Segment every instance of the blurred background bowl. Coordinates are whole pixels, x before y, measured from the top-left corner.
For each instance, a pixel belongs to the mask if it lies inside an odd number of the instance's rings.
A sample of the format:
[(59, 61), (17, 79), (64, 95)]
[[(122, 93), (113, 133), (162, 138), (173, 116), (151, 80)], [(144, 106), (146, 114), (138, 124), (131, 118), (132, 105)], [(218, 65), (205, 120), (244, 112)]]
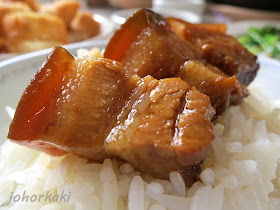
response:
[(205, 7), (206, 7), (205, 0), (171, 0), (153, 0), (152, 3), (152, 7), (154, 10), (163, 9), (173, 9), (186, 11), (194, 13), (200, 16), (204, 13)]
[[(164, 16), (165, 17), (175, 17), (193, 23), (200, 23), (201, 21), (201, 17), (198, 15), (192, 12), (174, 9), (167, 9), (164, 8), (160, 9), (154, 9), (152, 10)], [(123, 24), (125, 22), (126, 18), (130, 16), (140, 8), (133, 8), (131, 9), (119, 10), (115, 12), (113, 12), (111, 16), (111, 20), (115, 23), (119, 25)]]

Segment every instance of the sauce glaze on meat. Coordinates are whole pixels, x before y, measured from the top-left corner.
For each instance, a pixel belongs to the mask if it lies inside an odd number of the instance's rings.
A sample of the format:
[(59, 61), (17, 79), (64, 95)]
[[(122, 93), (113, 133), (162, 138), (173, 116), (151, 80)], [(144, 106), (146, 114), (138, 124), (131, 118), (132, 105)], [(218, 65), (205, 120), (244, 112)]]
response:
[[(211, 145), (214, 135), (212, 121), (221, 115), (228, 106), (238, 104), (249, 94), (246, 86), (254, 77), (258, 65), (254, 57), (236, 44), (234, 38), (225, 35), (223, 25), (199, 25), (200, 32), (192, 36), (186, 36), (186, 27), (190, 24), (169, 18), (169, 23), (159, 15), (147, 9), (142, 9), (135, 13), (114, 35), (106, 48), (104, 58), (85, 57), (76, 59), (61, 47), (56, 47), (32, 79), (22, 96), (10, 127), (8, 138), (14, 142), (20, 144), (43, 151), (52, 155), (62, 155), (70, 153), (98, 161), (102, 161), (106, 158), (115, 158), (133, 163), (134, 167), (155, 177), (167, 179), (170, 171), (177, 170), (184, 176), (187, 187), (196, 181), (200, 172), (200, 164)], [(201, 39), (205, 42), (218, 43), (213, 55), (219, 51), (222, 56), (220, 61), (227, 63), (225, 57), (232, 59), (240, 66), (232, 68), (226, 67), (213, 63), (200, 43)], [(214, 39), (227, 40), (234, 44), (227, 44), (227, 48), (232, 48), (225, 51), (224, 44)], [(245, 52), (242, 58), (236, 55), (240, 50)], [(198, 26), (189, 25), (197, 31)], [(248, 57), (249, 63), (243, 62)]]

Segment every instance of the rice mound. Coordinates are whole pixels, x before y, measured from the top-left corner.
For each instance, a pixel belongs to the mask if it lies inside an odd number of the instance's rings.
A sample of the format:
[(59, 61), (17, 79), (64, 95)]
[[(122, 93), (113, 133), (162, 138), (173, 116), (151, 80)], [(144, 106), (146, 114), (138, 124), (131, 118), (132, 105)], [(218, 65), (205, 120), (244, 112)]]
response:
[[(104, 209), (112, 210), (119, 209), (142, 210), (146, 209), (153, 210), (212, 210), (251, 209), (255, 210), (264, 209), (275, 210), (280, 208), (280, 168), (278, 164), (280, 159), (279, 108), (274, 107), (275, 103), (272, 101), (262, 104), (263, 99), (256, 87), (251, 87), (251, 94), (241, 106), (229, 107), (223, 115), (215, 124), (215, 138), (212, 144), (212, 150), (204, 160), (200, 177), (201, 181), (195, 182), (191, 188), (186, 189), (181, 175), (176, 171), (169, 173), (170, 181), (166, 180), (155, 179), (149, 175), (138, 172), (128, 162), (121, 165), (115, 160), (107, 159), (101, 164), (89, 161), (72, 154), (61, 157), (52, 157), (46, 154), (7, 141), (2, 145), (0, 153), (0, 209), (38, 209), (42, 210), (57, 209)], [(71, 198), (66, 202), (46, 202), (43, 198), (42, 202), (12, 202), (6, 205), (10, 198), (12, 191), (14, 196), (18, 194), (39, 195), (49, 193), (60, 195), (65, 192)], [(264, 109), (252, 109), (257, 106)]]

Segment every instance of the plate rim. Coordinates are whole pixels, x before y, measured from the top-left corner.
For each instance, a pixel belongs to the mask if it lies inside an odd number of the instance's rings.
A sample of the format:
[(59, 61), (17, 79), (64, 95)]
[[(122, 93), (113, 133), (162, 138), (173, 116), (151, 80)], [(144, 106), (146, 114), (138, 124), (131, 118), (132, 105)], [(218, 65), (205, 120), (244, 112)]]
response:
[[(113, 32), (115, 30), (115, 26), (114, 22), (110, 19), (104, 16), (97, 13), (93, 13), (93, 19), (99, 23), (101, 27), (101, 30), (103, 30), (103, 33), (102, 31), (98, 34), (95, 36), (88, 39), (82, 41), (92, 40), (103, 39), (104, 39), (108, 38)], [(76, 43), (78, 43), (77, 41)]]
[[(0, 73), (11, 65), (13, 65), (19, 62), (22, 62), (26, 60), (33, 59), (37, 57), (43, 56), (47, 56), (54, 48), (53, 46), (52, 48), (42, 49), (44, 50), (34, 51), (32, 52), (19, 55), (16, 56), (2, 61), (0, 61)], [(108, 42), (107, 38), (102, 40), (91, 40), (80, 42), (73, 43), (65, 45), (62, 45), (62, 48), (63, 47), (69, 51), (78, 50), (76, 49), (83, 48), (88, 48), (103, 45), (107, 46), (106, 45)]]
[[(3, 69), (5, 69), (9, 67), (9, 66), (22, 61), (30, 59), (33, 59), (40, 56), (46, 56), (52, 51), (54, 47), (50, 48), (49, 48), (24, 54), (19, 55), (5, 60), (4, 61), (0, 61), (0, 74)], [(109, 40), (108, 39), (105, 39), (101, 40), (91, 40), (80, 42), (64, 45), (61, 46), (63, 47), (69, 51), (77, 50), (80, 48), (90, 48), (102, 46), (106, 46)], [(280, 68), (280, 61), (276, 59), (261, 55), (258, 55), (258, 62), (261, 63), (265, 63), (271, 66), (279, 66)], [(279, 68), (279, 72), (280, 74), (280, 70)]]

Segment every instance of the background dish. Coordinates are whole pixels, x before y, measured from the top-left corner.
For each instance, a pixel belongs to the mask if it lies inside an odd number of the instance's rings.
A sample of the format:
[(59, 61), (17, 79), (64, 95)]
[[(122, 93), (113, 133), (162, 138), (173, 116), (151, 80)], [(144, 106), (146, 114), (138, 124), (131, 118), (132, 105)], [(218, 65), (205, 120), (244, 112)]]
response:
[[(76, 42), (65, 45), (66, 48), (70, 47), (70, 49), (73, 45), (76, 46), (75, 44), (78, 43), (90, 40), (104, 40), (109, 38), (113, 33), (115, 29), (115, 26), (113, 22), (109, 19), (103, 16), (98, 14), (94, 14), (93, 16), (94, 20), (100, 23), (100, 33), (97, 35), (86, 40), (80, 41), (81, 42)], [(16, 53), (0, 53), (0, 61), (14, 57), (18, 55), (20, 55)]]
[[(153, 11), (163, 15), (165, 17), (174, 17), (193, 23), (199, 23), (201, 22), (201, 18), (200, 16), (196, 14), (191, 12), (173, 9), (152, 9)], [(112, 13), (111, 18), (116, 24), (120, 25), (124, 23), (127, 17), (131, 16), (135, 11), (139, 10), (139, 8), (135, 8), (131, 9), (128, 9), (116, 11), (117, 12)]]
[(261, 28), (262, 27), (267, 26), (267, 25), (280, 27), (280, 21), (266, 20), (248, 20), (246, 21), (239, 21), (231, 22), (227, 23), (227, 33), (234, 36), (243, 35), (248, 33), (248, 29), (251, 27)]
[[(276, 20), (280, 18), (280, 14), (279, 11), (268, 11), (243, 7), (236, 6), (224, 4), (208, 3), (209, 8), (216, 13), (220, 13), (221, 14), (229, 17), (234, 20), (257, 19), (265, 19)], [(254, 1), (248, 1), (248, 3), (254, 3)], [(266, 2), (267, 4), (270, 2)], [(239, 1), (234, 1), (237, 2)]]
[(238, 41), (248, 49), (251, 53), (265, 56), (280, 60), (280, 50), (279, 46), (280, 42), (280, 21), (269, 21), (259, 20), (257, 21), (241, 21), (229, 23), (226, 28), (228, 28), (227, 33), (234, 36), (238, 38)]
[(101, 29), (99, 34), (98, 35), (91, 38), (89, 40), (106, 39), (114, 32), (115, 26), (114, 28), (114, 23), (109, 19), (103, 16), (98, 14), (94, 14), (93, 16), (94, 20), (95, 20), (100, 23)]
[[(1, 97), (0, 106), (0, 144), (6, 140), (8, 130), (11, 120), (7, 113), (5, 109), (6, 106), (10, 106), (15, 109), (20, 98), (24, 90), (28, 84), (33, 75), (38, 69), (46, 58), (51, 49), (46, 49), (39, 51), (30, 53), (15, 57), (11, 59), (6, 60), (0, 63), (0, 99)], [(263, 89), (265, 95), (269, 97), (276, 98), (280, 98), (280, 92), (278, 91), (280, 88), (280, 70), (280, 62), (270, 58), (259, 56), (259, 62), (261, 67), (256, 78), (252, 84), (256, 84), (260, 85)], [(100, 41), (94, 40), (96, 41), (88, 41), (80, 43), (76, 43), (65, 47), (75, 56), (77, 49), (82, 48), (89, 49), (93, 47), (104, 48), (108, 42), (104, 40)]]

